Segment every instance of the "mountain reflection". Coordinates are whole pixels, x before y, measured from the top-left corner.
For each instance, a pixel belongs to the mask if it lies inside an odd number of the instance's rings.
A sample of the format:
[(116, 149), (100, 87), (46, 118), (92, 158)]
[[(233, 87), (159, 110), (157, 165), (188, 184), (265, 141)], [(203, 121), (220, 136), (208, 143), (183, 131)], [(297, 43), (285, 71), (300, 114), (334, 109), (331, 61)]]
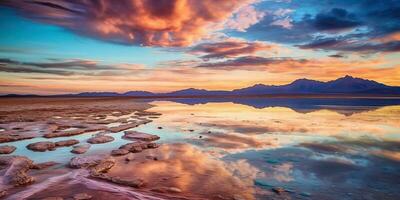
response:
[[(394, 106), (376, 107), (369, 112), (363, 112), (346, 116), (330, 110), (324, 109), (317, 110), (309, 113), (300, 113), (284, 107), (268, 107), (260, 109), (230, 102), (222, 102), (202, 104), (196, 104), (192, 106), (168, 101), (156, 101), (151, 104), (156, 106), (150, 109), (152, 111), (163, 113), (163, 117), (154, 120), (153, 124), (149, 125), (155, 128), (149, 129), (143, 129), (143, 131), (150, 131), (172, 141), (179, 141), (194, 144), (201, 147), (210, 149), (216, 153), (231, 153), (254, 149), (276, 148), (298, 143), (319, 141), (321, 140), (345, 138), (358, 138), (367, 137), (381, 139), (389, 138), (397, 134), (400, 127), (399, 119), (400, 113), (400, 106)], [(156, 128), (163, 127), (162, 130)], [(349, 106), (346, 110), (351, 109)]]
[[(175, 142), (185, 143), (185, 149), (182, 154), (191, 153), (194, 147), (206, 155), (210, 155), (222, 162), (226, 170), (231, 171), (226, 163), (236, 163), (235, 173), (242, 174), (244, 169), (253, 169), (243, 174), (250, 174), (248, 179), (244, 179), (241, 186), (253, 184), (253, 190), (243, 190), (243, 194), (254, 194), (256, 199), (398, 199), (398, 189), (392, 186), (399, 185), (400, 151), (399, 135), (400, 125), (400, 105), (397, 99), (316, 99), (254, 98), (246, 99), (178, 99), (158, 100), (150, 103), (155, 106), (149, 110), (164, 114), (141, 130), (160, 135), (164, 143), (171, 144), (168, 148), (174, 147)], [(195, 153), (196, 167), (201, 170), (205, 168), (202, 163), (208, 163), (206, 172), (213, 176), (215, 172), (226, 174), (214, 168), (216, 163), (203, 160), (203, 155)], [(170, 164), (181, 167), (176, 172), (190, 164), (193, 160), (174, 155), (179, 161)], [(187, 181), (196, 186), (194, 179), (182, 179), (183, 183), (174, 183), (183, 188)], [(285, 193), (275, 194), (273, 188), (285, 188)], [(221, 177), (229, 186), (232, 179), (225, 175)], [(157, 172), (143, 172), (139, 170), (141, 174), (149, 174), (153, 176)], [(154, 163), (158, 168), (165, 169), (162, 163)], [(205, 189), (210, 179), (199, 178), (206, 181)], [(195, 177), (198, 171), (189, 172)], [(215, 181), (222, 181), (220, 176)]]
[(232, 102), (231, 103), (244, 105), (259, 109), (270, 107), (286, 107), (300, 113), (308, 113), (323, 109), (333, 111), (348, 116), (357, 113), (369, 111), (377, 109), (381, 107), (395, 105), (400, 105), (400, 98), (372, 98), (374, 97), (366, 98), (352, 98), (348, 97), (342, 98), (287, 98), (274, 97), (268, 98), (257, 97), (251, 98), (244, 97), (242, 98), (173, 98), (161, 99), (165, 100), (188, 105), (194, 105), (212, 103)]

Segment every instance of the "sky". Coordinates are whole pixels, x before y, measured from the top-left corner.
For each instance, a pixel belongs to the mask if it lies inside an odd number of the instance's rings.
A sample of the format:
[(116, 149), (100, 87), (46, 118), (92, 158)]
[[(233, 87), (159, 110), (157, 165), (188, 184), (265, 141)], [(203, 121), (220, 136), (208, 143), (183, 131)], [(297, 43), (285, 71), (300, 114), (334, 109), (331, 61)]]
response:
[(99, 91), (109, 91), (122, 92), (137, 90), (163, 92), (189, 88), (198, 88), (214, 90), (229, 90), (246, 87), (256, 84), (279, 85), (286, 84), (301, 78), (329, 81), (346, 75), (375, 80), (388, 85), (400, 86), (400, 1), (396, 0), (203, 0), (123, 0), (116, 1), (95, 0), (1, 0), (0, 4), (0, 94), (57, 94)]

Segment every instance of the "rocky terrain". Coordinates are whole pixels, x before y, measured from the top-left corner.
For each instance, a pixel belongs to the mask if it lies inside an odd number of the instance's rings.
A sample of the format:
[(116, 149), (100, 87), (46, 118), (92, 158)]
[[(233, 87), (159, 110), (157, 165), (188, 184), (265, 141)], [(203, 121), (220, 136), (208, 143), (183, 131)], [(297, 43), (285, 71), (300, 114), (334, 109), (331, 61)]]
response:
[[(84, 155), (89, 150), (92, 145), (102, 144), (114, 141), (112, 134), (129, 129), (151, 122), (149, 116), (158, 116), (159, 114), (146, 111), (150, 106), (144, 103), (140, 103), (125, 99), (94, 98), (90, 99), (69, 98), (39, 99), (7, 99), (1, 99), (0, 116), (0, 144), (0, 154), (12, 154), (18, 148), (25, 148), (31, 151), (45, 154), (46, 151), (55, 151), (59, 148), (70, 148), (72, 153), (82, 155), (73, 157), (69, 163), (60, 163), (50, 162), (35, 164), (33, 160), (27, 157), (15, 155), (0, 157), (1, 188), (0, 196), (9, 199), (14, 199), (15, 195), (23, 193), (26, 197), (30, 197), (28, 185), (34, 185), (49, 184), (36, 177), (47, 176), (52, 171), (37, 173), (31, 170), (47, 170), (55, 165), (64, 169), (83, 169), (87, 170), (89, 178), (100, 179), (116, 184), (138, 187), (142, 185), (140, 181), (131, 181), (115, 177), (108, 177), (105, 173), (115, 164), (115, 160), (109, 156), (93, 154), (89, 155)], [(150, 148), (157, 148), (158, 144), (130, 138), (120, 149), (109, 149), (110, 155), (125, 155), (131, 152), (137, 153)], [(78, 193), (66, 198), (81, 199), (91, 199), (92, 195), (85, 193)], [(68, 137), (77, 136), (84, 134), (94, 135), (86, 141), (80, 141), (76, 139), (68, 139)], [(36, 139), (24, 147), (14, 146), (13, 142)], [(43, 197), (43, 199), (62, 199), (66, 197)], [(146, 139), (144, 133), (137, 135)], [(151, 141), (155, 141), (155, 136), (151, 135)], [(27, 186), (26, 190), (16, 186)], [(61, 138), (54, 142), (53, 138)], [(131, 132), (130, 136), (135, 135)]]

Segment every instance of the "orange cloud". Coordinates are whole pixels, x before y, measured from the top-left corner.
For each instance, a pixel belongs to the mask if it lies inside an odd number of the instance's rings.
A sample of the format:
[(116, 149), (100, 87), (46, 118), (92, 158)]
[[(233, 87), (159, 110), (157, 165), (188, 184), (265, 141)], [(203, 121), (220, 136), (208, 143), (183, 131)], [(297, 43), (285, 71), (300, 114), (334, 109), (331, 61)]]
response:
[[(136, 44), (148, 46), (188, 46), (194, 42), (206, 37), (210, 34), (210, 27), (225, 21), (241, 8), (254, 2), (254, 0), (238, 0), (222, 1), (204, 0), (200, 1), (196, 0), (121, 0), (117, 3), (108, 0), (92, 1), (79, 0), (75, 1), (62, 0), (58, 1), (31, 1), (3, 1), (0, 4), (7, 5), (19, 9), (21, 13), (29, 17), (65, 27), (78, 33), (100, 39), (119, 43), (132, 44)], [(252, 10), (248, 12), (256, 12)]]
[(196, 46), (192, 48), (189, 52), (196, 54), (202, 54), (201, 58), (205, 59), (220, 58), (229, 58), (246, 55), (252, 55), (258, 52), (263, 51), (270, 51), (277, 47), (273, 45), (268, 44), (261, 42), (251, 42), (239, 40), (228, 40), (223, 42), (207, 43), (203, 43)]
[(393, 42), (400, 41), (400, 32), (396, 32), (388, 35), (385, 35), (385, 36), (372, 39), (372, 41), (374, 41), (384, 43)]
[(385, 158), (391, 160), (398, 162), (400, 161), (400, 152), (395, 151), (383, 150), (377, 150), (370, 152), (374, 155)]

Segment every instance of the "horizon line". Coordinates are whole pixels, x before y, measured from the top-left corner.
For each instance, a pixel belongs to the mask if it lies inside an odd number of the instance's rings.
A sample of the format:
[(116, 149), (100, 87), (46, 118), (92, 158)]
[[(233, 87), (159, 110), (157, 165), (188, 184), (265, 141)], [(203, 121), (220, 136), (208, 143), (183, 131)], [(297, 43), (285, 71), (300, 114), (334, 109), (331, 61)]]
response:
[[(345, 78), (360, 79), (366, 81), (370, 81), (385, 85), (385, 86), (394, 87), (400, 87), (400, 86), (396, 86), (388, 85), (375, 81), (375, 80), (356, 77), (351, 75), (344, 75), (332, 80), (326, 81), (314, 80), (316, 79), (302, 78), (296, 79), (290, 82), (290, 83), (279, 85), (268, 85), (260, 83), (258, 83), (245, 87), (228, 90), (210, 90), (198, 88), (190, 87), (178, 90), (169, 91), (165, 92), (155, 92), (143, 90), (131, 90), (123, 92), (105, 91), (85, 91), (73, 93), (53, 94), (38, 94), (28, 93), (26, 94), (16, 93), (0, 94), (0, 97), (13, 96), (11, 95), (22, 96), (34, 96), (43, 97), (60, 96), (64, 96), (77, 95), (87, 93), (112, 93), (120, 95), (123, 95), (130, 92), (145, 92), (154, 94), (160, 96), (153, 96), (156, 97), (162, 97), (163, 94), (166, 94), (174, 92), (193, 89), (194, 90), (201, 90), (211, 92), (232, 92), (235, 90), (253, 87), (258, 85), (269, 86), (286, 86), (292, 84), (297, 81), (301, 80), (316, 81), (314, 82), (327, 83), (333, 81), (334, 81)], [(304, 95), (304, 93), (287, 93), (287, 95)], [(328, 93), (309, 93), (312, 94), (330, 94)], [(336, 93), (336, 95), (339, 94), (345, 94), (343, 93)], [(335, 95), (335, 92), (331, 94)], [(234, 96), (236, 95), (231, 95)]]

